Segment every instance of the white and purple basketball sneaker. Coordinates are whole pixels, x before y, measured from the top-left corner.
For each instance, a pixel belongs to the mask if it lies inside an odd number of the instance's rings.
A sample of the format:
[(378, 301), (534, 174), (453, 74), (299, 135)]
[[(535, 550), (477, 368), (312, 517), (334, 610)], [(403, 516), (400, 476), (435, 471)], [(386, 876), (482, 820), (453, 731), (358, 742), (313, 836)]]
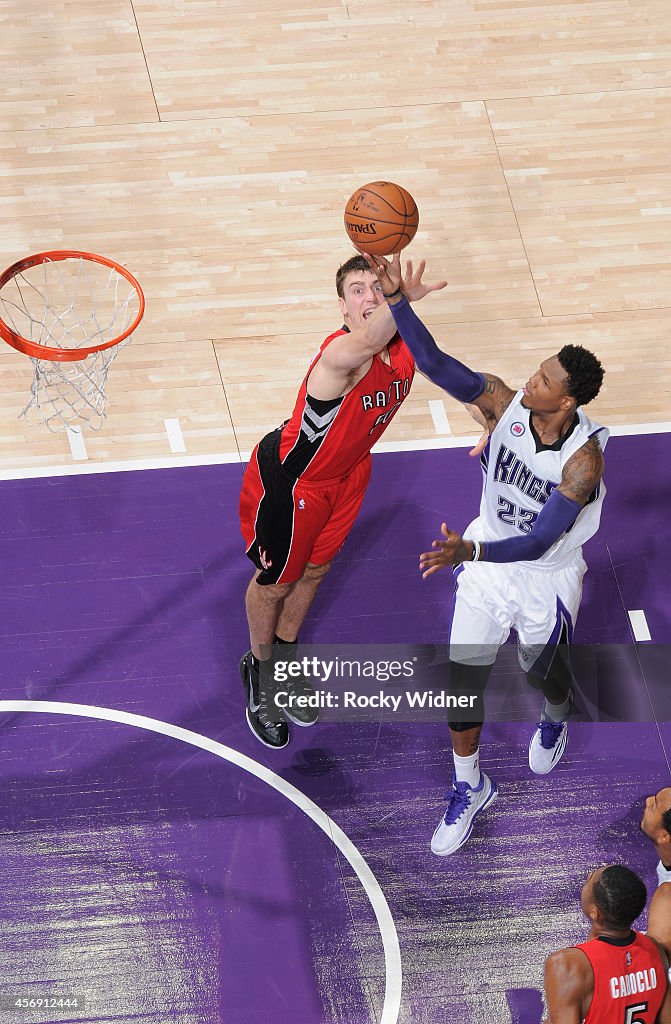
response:
[(532, 771), (537, 774), (548, 774), (560, 760), (566, 748), (568, 737), (567, 721), (555, 722), (543, 715), (531, 739), (529, 746), (529, 765)]
[(471, 834), (475, 818), (497, 798), (498, 792), (497, 785), (485, 774), (481, 772), (479, 785), (473, 789), (467, 782), (454, 780), (452, 792), (447, 795), (448, 805), (445, 813), (433, 835), (431, 843), (431, 851), (438, 856), (446, 856), (453, 853), (465, 843)]

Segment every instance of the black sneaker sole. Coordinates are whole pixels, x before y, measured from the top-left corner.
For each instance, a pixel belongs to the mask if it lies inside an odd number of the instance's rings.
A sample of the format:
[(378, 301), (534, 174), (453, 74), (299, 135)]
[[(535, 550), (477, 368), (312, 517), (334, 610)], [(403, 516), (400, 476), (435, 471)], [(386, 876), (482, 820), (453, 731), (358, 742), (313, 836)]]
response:
[(301, 721), (294, 716), (289, 708), (283, 708), (282, 710), (287, 719), (288, 719), (297, 726), (305, 728), (313, 727), (319, 720), (319, 715), (317, 715), (313, 721), (307, 722)]
[(270, 749), (277, 750), (282, 749), (288, 745), (291, 737), (287, 731), (287, 737), (285, 742), (279, 744), (271, 743), (258, 732), (251, 719), (249, 708), (246, 708), (246, 721), (252, 733), (258, 741), (262, 743), (266, 747)]

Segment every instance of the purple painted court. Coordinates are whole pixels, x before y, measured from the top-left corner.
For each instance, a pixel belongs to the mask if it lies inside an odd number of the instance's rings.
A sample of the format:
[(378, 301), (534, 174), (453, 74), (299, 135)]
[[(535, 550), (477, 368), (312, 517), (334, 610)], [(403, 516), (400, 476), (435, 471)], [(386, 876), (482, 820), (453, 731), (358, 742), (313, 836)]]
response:
[[(549, 951), (584, 938), (577, 897), (583, 877), (599, 863), (620, 859), (654, 885), (655, 855), (638, 828), (643, 797), (669, 782), (671, 719), (667, 674), (671, 644), (671, 545), (668, 435), (614, 437), (608, 447), (607, 497), (601, 531), (585, 550), (589, 570), (576, 638), (582, 697), (566, 755), (552, 776), (534, 777), (527, 766), (527, 747), (539, 701), (516, 672), (513, 645), (501, 652), (501, 671), (507, 703), (493, 693), (493, 719), (483, 735), (483, 759), (500, 786), (500, 800), (480, 819), (470, 842), (452, 858), (436, 859), (428, 847), (452, 773), (448, 733), (441, 720), (324, 722), (309, 730), (294, 729), (289, 747), (275, 754), (256, 741), (246, 724), (237, 662), (246, 645), (243, 594), (251, 569), (243, 554), (235, 513), (242, 468), (232, 465), (57, 477), (3, 482), (2, 695), (3, 1021), (74, 1021), (146, 1024), (372, 1024), (500, 1021), (540, 1024), (542, 963)], [(378, 454), (362, 515), (318, 596), (302, 638), (307, 644), (435, 646), (438, 667), (449, 628), (452, 579), (445, 573), (422, 582), (416, 557), (432, 540), (442, 519), (460, 529), (476, 513), (480, 471), (461, 450)], [(11, 1009), (12, 998), (77, 995), (78, 1009)], [(631, 611), (644, 611), (652, 640), (635, 642)]]

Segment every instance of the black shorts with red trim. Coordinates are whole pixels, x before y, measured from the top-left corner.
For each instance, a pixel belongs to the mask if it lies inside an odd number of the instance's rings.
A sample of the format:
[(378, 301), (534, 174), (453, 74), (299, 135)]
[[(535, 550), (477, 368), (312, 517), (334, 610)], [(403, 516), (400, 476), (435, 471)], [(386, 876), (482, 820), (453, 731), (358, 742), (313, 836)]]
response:
[(320, 483), (308, 482), (289, 476), (279, 462), (280, 428), (265, 436), (255, 449), (245, 472), (240, 499), (240, 526), (246, 545), (246, 554), (260, 571), (256, 581), (263, 585), (294, 582), (302, 577), (307, 564), (321, 565), (330, 561), (343, 544), (361, 507), (370, 475), (370, 455), (366, 456), (345, 478)]

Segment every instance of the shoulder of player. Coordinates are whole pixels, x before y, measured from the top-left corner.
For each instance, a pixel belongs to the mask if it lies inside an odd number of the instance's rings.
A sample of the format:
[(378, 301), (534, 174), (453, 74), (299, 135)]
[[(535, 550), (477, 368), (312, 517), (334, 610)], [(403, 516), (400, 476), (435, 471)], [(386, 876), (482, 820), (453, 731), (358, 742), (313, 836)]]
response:
[(587, 954), (582, 950), (575, 947), (569, 947), (558, 951), (548, 956), (545, 962), (545, 976), (546, 986), (554, 987), (565, 996), (576, 998), (585, 996), (593, 985), (593, 970)]
[[(306, 389), (313, 398), (328, 400), (346, 395), (350, 391), (369, 373), (374, 357), (370, 355), (366, 357), (356, 346), (356, 332), (342, 328), (326, 338), (313, 362), (306, 378)], [(354, 336), (355, 340), (353, 347), (350, 340)]]
[(545, 962), (546, 968), (558, 972), (573, 972), (577, 970), (587, 972), (591, 971), (591, 965), (587, 954), (581, 949), (577, 947), (566, 947), (551, 954), (547, 957)]
[(563, 469), (560, 489), (570, 497), (584, 504), (591, 495), (603, 475), (605, 464), (602, 449), (595, 437), (590, 437), (567, 461)]
[(508, 386), (505, 382), (495, 375), (488, 373), (482, 373), (485, 383), (484, 391), (473, 403), (480, 409), (491, 426), (495, 426), (502, 417), (516, 395), (516, 391)]
[(351, 332), (347, 328), (343, 326), (334, 331), (327, 336), (321, 344), (317, 354), (323, 355), (331, 345), (338, 342), (338, 339), (349, 336)]

